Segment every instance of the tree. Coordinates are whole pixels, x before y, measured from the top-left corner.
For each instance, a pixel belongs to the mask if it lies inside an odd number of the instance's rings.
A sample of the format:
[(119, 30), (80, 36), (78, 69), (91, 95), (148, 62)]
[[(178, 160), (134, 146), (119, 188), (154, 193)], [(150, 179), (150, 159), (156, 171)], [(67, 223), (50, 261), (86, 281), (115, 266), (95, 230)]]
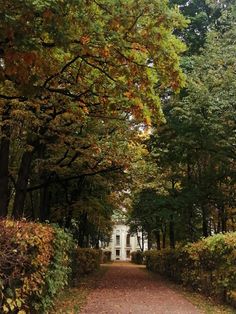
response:
[(185, 239), (194, 240), (201, 235), (198, 232), (200, 219), (201, 219), (201, 234), (207, 236), (214, 232), (225, 232), (231, 230), (232, 215), (234, 215), (235, 201), (235, 149), (235, 109), (234, 98), (235, 92), (234, 51), (233, 44), (235, 40), (234, 11), (231, 7), (228, 14), (231, 18), (231, 27), (223, 31), (213, 31), (209, 32), (205, 48), (200, 56), (191, 58), (191, 70), (189, 74), (188, 88), (179, 96), (167, 100), (164, 109), (167, 123), (159, 128), (159, 135), (153, 135), (152, 144), (152, 152), (162, 172), (167, 174), (167, 182), (175, 182), (176, 188), (176, 195), (180, 205), (179, 212), (186, 228), (185, 233)]
[[(179, 57), (186, 47), (172, 32), (185, 26), (186, 22), (178, 10), (169, 8), (167, 1), (154, 0), (150, 1), (81, 1), (75, 0), (65, 1), (16, 1), (1, 2), (0, 75), (0, 102), (1, 128), (0, 159), (1, 163), (0, 180), (0, 203), (1, 217), (11, 213), (16, 219), (25, 216), (43, 221), (51, 219), (55, 208), (61, 203), (61, 212), (65, 214), (66, 221), (83, 213), (87, 214), (93, 206), (93, 214), (102, 206), (107, 209), (106, 202), (100, 202), (97, 194), (89, 199), (85, 183), (93, 181), (92, 186), (99, 187), (98, 181), (113, 175), (116, 179), (116, 184), (125, 178), (124, 169), (128, 169), (134, 157), (138, 142), (137, 129), (141, 123), (150, 124), (151, 120), (158, 121), (161, 116), (160, 99), (155, 88), (156, 84), (160, 86), (159, 91), (169, 88), (174, 91), (179, 90), (184, 83), (184, 76), (179, 65)], [(103, 190), (107, 198), (117, 188), (109, 182), (109, 188)], [(110, 224), (109, 217), (102, 212), (99, 217)]]

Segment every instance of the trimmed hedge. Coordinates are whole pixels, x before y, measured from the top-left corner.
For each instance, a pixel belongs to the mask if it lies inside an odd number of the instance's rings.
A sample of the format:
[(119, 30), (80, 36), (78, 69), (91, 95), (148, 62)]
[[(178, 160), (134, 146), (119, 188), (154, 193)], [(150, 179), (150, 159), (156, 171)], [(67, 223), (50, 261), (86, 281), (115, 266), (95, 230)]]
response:
[(102, 263), (107, 263), (111, 262), (111, 251), (102, 251), (101, 262)]
[(86, 249), (77, 248), (71, 235), (58, 227), (54, 225), (44, 224), (22, 221), (0, 220), (0, 313), (14, 313), (23, 314), (46, 313), (48, 309), (52, 306), (56, 295), (70, 282), (79, 278), (99, 268), (101, 258), (102, 254), (101, 250)]
[(212, 296), (216, 296), (225, 301), (230, 298), (230, 295), (232, 291), (236, 290), (236, 233), (228, 233), (226, 234), (218, 234), (204, 239), (198, 242), (184, 246), (175, 250), (167, 249), (160, 251), (149, 251), (145, 253), (147, 269), (164, 275), (176, 281), (192, 287), (193, 289)]
[(139, 265), (143, 264), (144, 258), (144, 253), (141, 251), (135, 251), (137, 252), (132, 252), (131, 255), (131, 262), (135, 263), (136, 264), (141, 264)]
[(101, 250), (97, 250), (89, 248), (79, 248), (79, 247), (74, 250), (73, 257), (73, 263), (72, 267), (73, 271), (73, 279), (78, 280), (81, 276), (86, 275), (94, 271), (99, 269), (100, 265), (101, 255)]
[(67, 284), (71, 270), (70, 265), (71, 260), (70, 255), (74, 245), (71, 235), (56, 226), (45, 225), (37, 223), (23, 221), (1, 220), (0, 223), (0, 313), (17, 313), (21, 314), (28, 313), (45, 313), (48, 308), (53, 304), (53, 299), (60, 290)]

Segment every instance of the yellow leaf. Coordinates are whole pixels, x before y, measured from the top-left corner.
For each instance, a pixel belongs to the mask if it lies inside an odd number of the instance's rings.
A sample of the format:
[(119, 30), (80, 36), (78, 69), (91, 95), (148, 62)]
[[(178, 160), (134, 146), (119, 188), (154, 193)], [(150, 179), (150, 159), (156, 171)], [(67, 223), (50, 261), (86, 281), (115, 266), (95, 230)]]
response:
[(3, 305), (3, 311), (4, 313), (8, 313), (9, 311), (8, 307), (5, 305)]
[(15, 305), (13, 304), (8, 305), (10, 306), (11, 311), (13, 311), (15, 307)]
[(20, 308), (22, 304), (22, 302), (18, 299), (16, 299), (16, 303), (18, 308)]
[(13, 300), (9, 298), (7, 298), (6, 301), (9, 305), (13, 303)]
[(23, 310), (21, 310), (17, 312), (19, 313), (17, 314), (25, 314), (27, 313)]

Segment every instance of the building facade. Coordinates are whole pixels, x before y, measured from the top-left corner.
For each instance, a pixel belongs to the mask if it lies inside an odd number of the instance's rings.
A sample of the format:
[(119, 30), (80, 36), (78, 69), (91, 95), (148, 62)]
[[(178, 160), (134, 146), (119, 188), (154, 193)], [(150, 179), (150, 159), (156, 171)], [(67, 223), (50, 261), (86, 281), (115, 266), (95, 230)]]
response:
[[(141, 233), (137, 236), (130, 235), (129, 228), (127, 225), (120, 223), (116, 223), (118, 224), (115, 224), (109, 245), (107, 248), (107, 250), (111, 251), (111, 260), (115, 261), (113, 260), (127, 261), (131, 260), (131, 254), (132, 252), (140, 250), (140, 246), (139, 244), (141, 240)], [(147, 248), (147, 242), (145, 239), (144, 244), (144, 250), (148, 249)]]

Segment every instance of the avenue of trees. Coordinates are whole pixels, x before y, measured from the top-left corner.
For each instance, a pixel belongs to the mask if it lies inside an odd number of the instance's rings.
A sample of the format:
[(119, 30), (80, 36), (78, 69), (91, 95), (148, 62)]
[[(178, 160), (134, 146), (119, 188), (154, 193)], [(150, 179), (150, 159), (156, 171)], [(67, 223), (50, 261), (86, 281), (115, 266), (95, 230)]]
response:
[(236, 78), (235, 44), (236, 40), (236, 5), (230, 0), (215, 1), (211, 0), (83, 0), (21, 0), (0, 1), (1, 8), (0, 17), (0, 217), (55, 222), (72, 230), (80, 246), (98, 246), (99, 240), (108, 240), (112, 225), (112, 215), (114, 210), (126, 208), (132, 233), (142, 230), (148, 236), (150, 248), (154, 242), (158, 249), (169, 245), (174, 248), (176, 241), (193, 241), (213, 233), (235, 230), (236, 226), (235, 184), (236, 130), (235, 120)]

